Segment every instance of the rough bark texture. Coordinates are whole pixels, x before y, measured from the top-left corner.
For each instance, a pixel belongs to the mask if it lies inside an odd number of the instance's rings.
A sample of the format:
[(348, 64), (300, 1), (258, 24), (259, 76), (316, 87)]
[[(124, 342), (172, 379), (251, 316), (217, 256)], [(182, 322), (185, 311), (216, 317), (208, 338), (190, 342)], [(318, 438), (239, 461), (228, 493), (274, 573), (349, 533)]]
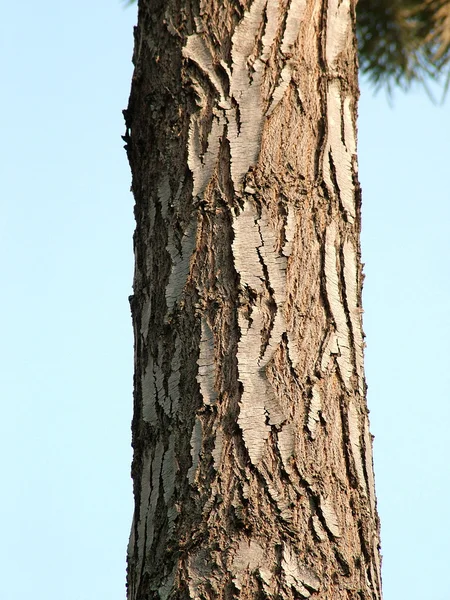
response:
[(135, 338), (135, 390), (133, 427), (135, 512), (129, 544), (128, 600), (295, 598), (379, 600), (381, 596), (379, 541), (363, 363), (363, 335), (361, 326), (360, 195), (357, 179), (355, 120), (358, 93), (353, 0), (141, 0), (135, 37), (134, 74), (129, 106), (125, 112), (127, 149), (132, 170), (136, 221), (134, 294), (131, 301)]

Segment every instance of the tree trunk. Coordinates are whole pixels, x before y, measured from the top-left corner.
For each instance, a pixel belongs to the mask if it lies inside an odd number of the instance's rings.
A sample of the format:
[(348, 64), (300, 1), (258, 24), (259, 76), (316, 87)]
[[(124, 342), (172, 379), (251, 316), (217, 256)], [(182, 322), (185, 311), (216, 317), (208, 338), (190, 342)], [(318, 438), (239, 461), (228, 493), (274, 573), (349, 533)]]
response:
[(132, 170), (136, 221), (134, 294), (131, 301), (135, 338), (135, 385), (133, 430), (135, 511), (128, 552), (128, 599), (134, 600), (263, 598), (341, 600), (381, 599), (379, 540), (363, 362), (363, 335), (361, 326), (360, 193), (357, 178), (355, 126), (358, 89), (353, 0), (141, 0), (135, 37), (134, 74), (129, 106), (125, 113), (127, 150)]

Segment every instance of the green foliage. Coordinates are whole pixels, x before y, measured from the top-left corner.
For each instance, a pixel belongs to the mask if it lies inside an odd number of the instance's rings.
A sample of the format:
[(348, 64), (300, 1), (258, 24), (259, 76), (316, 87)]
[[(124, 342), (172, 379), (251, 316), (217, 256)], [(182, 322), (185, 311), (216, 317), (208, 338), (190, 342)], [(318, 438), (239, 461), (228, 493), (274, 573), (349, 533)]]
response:
[(450, 0), (359, 0), (357, 7), (357, 31), (359, 50), (360, 69), (376, 87), (386, 86), (390, 90), (393, 84), (405, 89), (416, 81), (426, 84), (428, 79), (445, 80), (446, 88), (449, 82), (450, 44)]

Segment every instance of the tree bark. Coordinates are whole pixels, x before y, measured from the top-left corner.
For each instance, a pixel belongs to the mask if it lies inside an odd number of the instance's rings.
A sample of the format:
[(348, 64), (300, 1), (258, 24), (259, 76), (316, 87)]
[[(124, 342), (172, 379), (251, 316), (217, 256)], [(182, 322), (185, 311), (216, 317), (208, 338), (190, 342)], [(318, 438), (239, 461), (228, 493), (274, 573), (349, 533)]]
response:
[(354, 0), (141, 0), (135, 33), (134, 72), (129, 107), (125, 112), (127, 150), (132, 171), (136, 222), (134, 295), (130, 298), (135, 338), (135, 364), (132, 473), (134, 484), (135, 510), (128, 551), (128, 600), (294, 598), (377, 600), (381, 598), (379, 539), (363, 361), (363, 335), (361, 323), (360, 201), (356, 157), (356, 103), (358, 95)]

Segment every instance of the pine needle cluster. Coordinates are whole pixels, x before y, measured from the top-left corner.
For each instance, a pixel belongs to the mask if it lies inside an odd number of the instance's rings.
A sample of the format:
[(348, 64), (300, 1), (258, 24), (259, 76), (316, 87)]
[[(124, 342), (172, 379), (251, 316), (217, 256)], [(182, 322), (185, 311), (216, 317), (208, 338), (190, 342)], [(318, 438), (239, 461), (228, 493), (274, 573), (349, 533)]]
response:
[(377, 88), (386, 87), (390, 90), (392, 85), (407, 89), (412, 83), (417, 81), (426, 85), (427, 81), (434, 80), (443, 81), (447, 89), (450, 77), (450, 0), (359, 0), (357, 7), (357, 29), (360, 69)]

